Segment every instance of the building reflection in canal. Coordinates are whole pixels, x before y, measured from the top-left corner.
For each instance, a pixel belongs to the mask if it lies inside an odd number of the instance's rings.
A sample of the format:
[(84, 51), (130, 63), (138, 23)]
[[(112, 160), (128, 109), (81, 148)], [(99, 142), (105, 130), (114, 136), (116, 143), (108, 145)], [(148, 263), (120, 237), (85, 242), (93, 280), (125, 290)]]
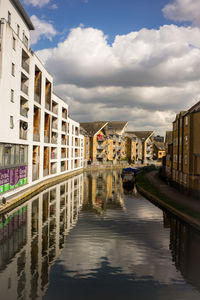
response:
[(188, 224), (184, 223), (170, 215), (164, 212), (164, 226), (170, 228), (170, 245), (169, 245), (172, 255), (172, 259), (175, 263), (176, 269), (180, 271), (185, 281), (192, 284), (200, 292), (200, 261), (199, 257), (200, 251), (200, 235), (198, 231), (192, 230)]
[[(61, 256), (62, 259), (61, 250), (66, 247), (66, 237), (71, 228), (77, 223), (79, 213), (82, 208), (82, 220), (85, 214), (90, 216), (95, 214), (99, 216), (106, 215), (106, 210), (111, 210), (125, 215), (126, 210), (125, 206), (123, 190), (121, 182), (120, 173), (108, 171), (109, 172), (96, 172), (88, 173), (74, 177), (45, 190), (28, 201), (19, 207), (8, 213), (0, 216), (0, 283), (1, 299), (11, 300), (20, 299), (42, 299), (46, 292), (49, 283), (51, 283), (49, 275), (51, 268)], [(173, 263), (180, 272), (186, 282), (191, 284), (200, 292), (200, 262), (199, 258), (200, 248), (200, 237), (199, 233), (193, 230), (187, 225), (175, 218), (163, 212), (163, 230), (167, 231), (169, 238), (167, 242), (170, 250)], [(140, 215), (143, 208), (148, 215), (149, 202), (144, 202), (145, 206), (141, 206), (137, 209)], [(117, 226), (122, 226), (118, 218)], [(80, 236), (80, 230), (77, 237), (77, 243)], [(129, 243), (129, 250), (134, 251)], [(67, 267), (72, 274), (69, 263)], [(146, 222), (154, 220), (146, 218)], [(124, 215), (122, 221), (125, 227)], [(135, 219), (134, 224), (140, 221)], [(69, 238), (68, 243), (73, 242)], [(126, 281), (132, 282), (130, 278)], [(154, 210), (154, 205), (150, 209)], [(110, 218), (108, 222), (113, 222)], [(129, 258), (125, 256), (125, 261)], [(144, 224), (144, 218), (141, 224)], [(138, 260), (137, 265), (140, 268)], [(155, 216), (153, 212), (151, 216)], [(82, 245), (78, 245), (80, 249)], [(134, 199), (134, 192), (132, 196)], [(71, 262), (73, 266), (73, 260)]]
[(98, 214), (102, 214), (105, 213), (106, 209), (113, 208), (120, 208), (125, 209), (124, 205), (123, 196), (123, 191), (120, 174), (119, 172), (115, 171), (100, 172), (96, 171), (96, 172), (87, 173), (84, 178), (84, 197), (83, 210), (92, 210)]
[(76, 224), (78, 218), (78, 214), (83, 201), (83, 175), (79, 175), (46, 190), (6, 215), (0, 215), (0, 283), (1, 299), (11, 300), (16, 299), (41, 299), (44, 294), (49, 282), (49, 274), (51, 265), (58, 259), (65, 242), (65, 237), (70, 229)]

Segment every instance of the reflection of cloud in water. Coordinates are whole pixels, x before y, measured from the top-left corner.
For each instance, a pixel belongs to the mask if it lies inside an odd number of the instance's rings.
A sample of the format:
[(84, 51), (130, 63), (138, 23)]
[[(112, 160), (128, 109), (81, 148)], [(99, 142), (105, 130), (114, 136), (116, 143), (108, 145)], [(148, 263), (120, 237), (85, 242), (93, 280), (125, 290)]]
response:
[[(120, 224), (114, 228), (105, 226), (103, 229), (101, 225), (97, 220), (91, 229), (91, 225), (81, 216), (79, 225), (74, 229), (73, 234), (69, 236), (66, 251), (63, 251), (62, 258), (61, 256), (62, 262), (66, 267), (65, 271), (72, 270), (69, 274), (67, 271), (68, 276), (86, 276), (93, 274), (95, 277), (95, 270), (101, 267), (102, 257), (107, 257), (109, 265), (112, 267), (119, 267), (123, 274), (131, 275), (135, 274), (138, 278), (147, 274), (152, 277), (157, 281), (161, 283), (171, 283), (177, 280), (181, 280), (181, 276), (176, 271), (175, 267), (171, 264), (169, 264), (169, 259), (171, 262), (171, 256), (169, 250), (169, 230), (163, 232), (163, 228), (156, 222), (156, 227), (146, 224), (141, 224), (140, 233), (137, 226), (134, 232), (135, 236), (131, 235), (127, 229), (127, 235), (120, 232)], [(144, 227), (150, 226), (149, 234), (151, 234), (150, 243), (145, 236), (141, 236), (144, 232)]]

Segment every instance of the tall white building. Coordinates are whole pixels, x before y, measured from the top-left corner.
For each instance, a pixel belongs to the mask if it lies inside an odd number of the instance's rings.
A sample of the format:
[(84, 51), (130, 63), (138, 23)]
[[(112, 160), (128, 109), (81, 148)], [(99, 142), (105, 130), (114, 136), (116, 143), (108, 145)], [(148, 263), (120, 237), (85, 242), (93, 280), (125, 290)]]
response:
[(34, 27), (19, 0), (0, 0), (0, 195), (4, 196), (8, 196), (18, 191), (48, 178), (82, 168), (83, 166), (83, 146), (84, 140), (83, 136), (79, 134), (79, 123), (68, 117), (68, 105), (61, 99), (53, 93), (53, 78), (47, 71), (35, 54), (29, 49), (30, 32)]

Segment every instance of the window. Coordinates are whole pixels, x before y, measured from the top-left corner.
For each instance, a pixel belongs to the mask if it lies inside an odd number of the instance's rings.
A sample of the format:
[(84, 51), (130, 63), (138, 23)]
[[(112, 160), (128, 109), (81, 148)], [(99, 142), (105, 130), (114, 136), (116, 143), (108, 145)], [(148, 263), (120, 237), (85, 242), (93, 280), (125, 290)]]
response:
[(17, 23), (17, 34), (19, 38), (20, 31), (20, 27)]
[(14, 36), (13, 39), (13, 49), (16, 50), (16, 40)]
[(13, 76), (15, 76), (15, 65), (16, 64), (12, 63), (12, 71), (11, 71)]
[(185, 155), (185, 165), (187, 165), (187, 155)]
[(187, 127), (188, 123), (188, 117), (186, 115), (185, 120), (185, 124)]
[(8, 23), (11, 24), (11, 14), (8, 10)]
[(14, 90), (11, 89), (11, 102), (14, 102)]
[(187, 184), (187, 174), (184, 174), (184, 183)]
[(185, 145), (187, 145), (188, 141), (188, 137), (186, 135), (185, 137)]
[(13, 129), (14, 127), (14, 121), (13, 116), (10, 116), (10, 129)]

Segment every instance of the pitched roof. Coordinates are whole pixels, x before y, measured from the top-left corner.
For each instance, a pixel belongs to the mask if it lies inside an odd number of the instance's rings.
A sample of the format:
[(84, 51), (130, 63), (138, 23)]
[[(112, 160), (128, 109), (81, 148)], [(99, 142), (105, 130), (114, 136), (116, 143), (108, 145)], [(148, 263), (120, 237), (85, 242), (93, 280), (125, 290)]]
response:
[(108, 131), (114, 131), (112, 132), (121, 131), (123, 130), (126, 125), (127, 127), (128, 122), (126, 121), (108, 121), (107, 127)]
[(137, 137), (142, 140), (143, 139), (145, 140), (153, 135), (154, 131), (133, 131), (131, 132), (127, 131), (127, 133), (132, 133), (136, 135), (136, 137)]
[(18, 0), (11, 0), (11, 1), (13, 5), (21, 16), (24, 21), (29, 29), (29, 30), (33, 30), (35, 29), (29, 17), (23, 7), (20, 1)]
[(155, 142), (154, 144), (157, 148), (158, 150), (165, 151), (165, 147), (164, 142)]
[(200, 101), (198, 102), (189, 109), (186, 113), (187, 114), (188, 113), (192, 113), (199, 112), (200, 110)]
[(80, 123), (80, 126), (86, 131), (89, 136), (94, 136), (99, 131), (107, 125), (107, 122), (103, 121), (98, 121), (96, 122), (88, 122)]

